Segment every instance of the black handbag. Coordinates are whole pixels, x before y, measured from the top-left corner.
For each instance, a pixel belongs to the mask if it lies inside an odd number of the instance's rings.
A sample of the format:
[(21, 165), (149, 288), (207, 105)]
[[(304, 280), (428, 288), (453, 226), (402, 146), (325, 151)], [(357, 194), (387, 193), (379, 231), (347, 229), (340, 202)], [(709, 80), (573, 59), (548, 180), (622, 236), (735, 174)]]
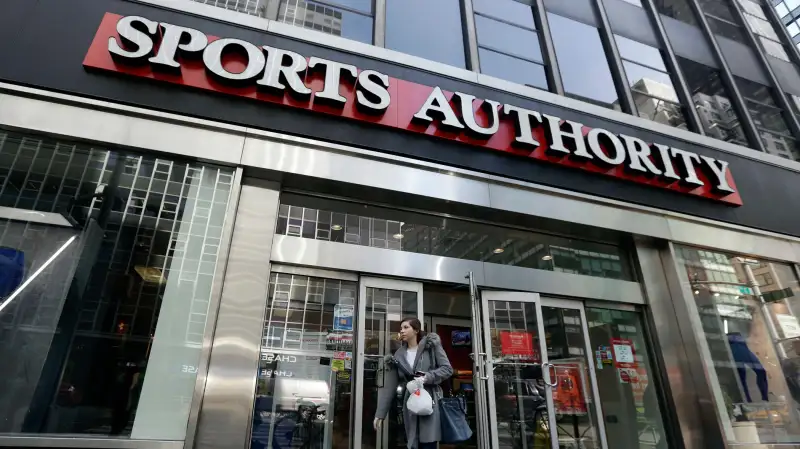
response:
[[(447, 397), (438, 400), (440, 424), (441, 428), (441, 437), (440, 442), (448, 444), (452, 444), (462, 442), (470, 439), (473, 433), (467, 421), (467, 413), (466, 400), (462, 397)], [(431, 349), (430, 355), (435, 367), (434, 369), (438, 368), (438, 362), (434, 354)]]

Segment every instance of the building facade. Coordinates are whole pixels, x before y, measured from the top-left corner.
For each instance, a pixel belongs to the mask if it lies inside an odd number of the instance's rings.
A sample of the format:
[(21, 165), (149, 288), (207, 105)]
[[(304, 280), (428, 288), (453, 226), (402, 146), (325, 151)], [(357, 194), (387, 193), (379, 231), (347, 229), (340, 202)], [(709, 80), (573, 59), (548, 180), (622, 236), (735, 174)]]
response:
[(0, 6), (0, 371), (0, 446), (129, 449), (394, 449), (408, 445), (397, 403), (376, 427), (377, 393), (386, 387), (401, 322), (413, 316), (439, 337), (455, 373), (442, 384), (443, 395), (462, 405), (473, 434), (469, 440), (440, 448), (800, 448), (800, 245), (800, 107), (800, 58), (791, 25), (796, 3), (754, 0), (5, 0)]

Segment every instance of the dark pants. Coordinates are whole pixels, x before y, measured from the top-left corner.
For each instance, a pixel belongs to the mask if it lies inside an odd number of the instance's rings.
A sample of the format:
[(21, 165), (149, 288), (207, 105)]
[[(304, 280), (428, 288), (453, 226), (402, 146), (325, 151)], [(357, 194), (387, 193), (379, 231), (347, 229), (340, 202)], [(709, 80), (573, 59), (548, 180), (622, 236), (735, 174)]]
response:
[(418, 449), (437, 449), (437, 444), (439, 443), (433, 442), (429, 443), (419, 443), (418, 445)]

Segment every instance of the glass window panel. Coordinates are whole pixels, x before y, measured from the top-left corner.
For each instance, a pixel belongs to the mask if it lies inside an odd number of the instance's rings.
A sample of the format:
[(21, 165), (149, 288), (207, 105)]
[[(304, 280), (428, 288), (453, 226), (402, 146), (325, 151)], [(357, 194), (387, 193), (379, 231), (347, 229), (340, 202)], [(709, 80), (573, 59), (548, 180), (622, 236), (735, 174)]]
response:
[(800, 33), (800, 28), (797, 23), (798, 22), (793, 22), (786, 26), (788, 33), (793, 37)]
[(792, 11), (799, 6), (800, 6), (800, 0), (784, 0), (783, 4), (784, 3), (790, 11)]
[(783, 19), (785, 16), (789, 14), (789, 10), (783, 2), (781, 2), (776, 5), (775, 4), (775, 9), (779, 18)]
[[(63, 214), (75, 222), (73, 227), (56, 227), (32, 222), (0, 220), (0, 300), (3, 304), (0, 334), (1, 371), (4, 381), (0, 396), (4, 417), (0, 422), (1, 433), (87, 434), (123, 438), (183, 441), (201, 355), (219, 245), (233, 179), (233, 170), (199, 163), (120, 153), (100, 147), (0, 131), (0, 174), (6, 180), (0, 188), (0, 205)], [(95, 248), (96, 253), (86, 253), (87, 244)], [(103, 196), (93, 199), (93, 193), (103, 191)]]
[(386, 47), (395, 50), (462, 68), (466, 67), (463, 35), (459, 0), (386, 0)]
[(536, 32), (505, 24), (492, 19), (476, 15), (475, 18), (479, 45), (488, 47), (492, 49), (540, 62), (542, 62), (542, 56), (538, 36)]
[(783, 45), (778, 42), (759, 36), (759, 40), (763, 46), (767, 54), (782, 60), (789, 62), (789, 58)]
[(697, 112), (708, 135), (719, 139), (747, 146), (747, 142), (743, 131), (741, 127), (740, 120), (731, 102), (730, 97), (722, 82), (718, 71), (704, 65), (682, 58), (678, 58), (679, 64), (686, 79)]
[(548, 84), (545, 69), (542, 65), (509, 56), (488, 50), (480, 47), (479, 52), (480, 64), (482, 73), (522, 84), (547, 90)]
[[(574, 239), (569, 239), (481, 224), (460, 220), (366, 205), (299, 195), (287, 194), (282, 196), (282, 204), (317, 209), (325, 213), (345, 214), (356, 222), (364, 222), (367, 230), (376, 221), (403, 223), (399, 235), (391, 235), (392, 239), (398, 241), (398, 245), (391, 245), (386, 249), (431, 255), (553, 271), (568, 269), (580, 274), (630, 280), (632, 276), (627, 262), (628, 258), (620, 247)], [(348, 244), (361, 244), (385, 248), (385, 243), (373, 240), (365, 242), (347, 238), (341, 233), (331, 233), (330, 238), (317, 236), (317, 239)], [(584, 268), (587, 261), (599, 263), (596, 270)], [(601, 267), (601, 261), (622, 262), (615, 266)]]
[[(586, 308), (586, 318), (588, 326), (590, 346), (595, 352), (593, 356), (600, 401), (604, 415), (604, 424), (609, 441), (609, 446), (620, 449), (668, 448), (665, 425), (659, 406), (660, 399), (646, 340), (642, 314), (638, 312), (602, 309), (598, 308)], [(625, 368), (630, 379), (637, 381), (620, 382), (618, 370), (614, 368), (614, 354), (612, 342), (625, 346), (631, 345), (636, 362), (634, 367)]]
[(663, 71), (667, 71), (661, 53), (657, 48), (649, 46), (621, 36), (615, 35), (614, 37), (621, 55), (621, 57), (629, 60), (655, 68)]
[(536, 29), (532, 6), (524, 4), (515, 0), (473, 0), (473, 5), (474, 11), (494, 17), (528, 28)]
[(707, 15), (708, 22), (712, 32), (716, 34), (738, 42), (747, 45), (747, 42), (744, 31), (738, 26), (725, 20), (718, 19)]
[(744, 14), (745, 19), (753, 32), (762, 36), (775, 40), (779, 40), (777, 33), (769, 22), (749, 14)]
[[(328, 441), (327, 447), (334, 449), (345, 449), (349, 447), (353, 337), (353, 326), (356, 318), (354, 297), (358, 287), (356, 282), (274, 273), (270, 277), (270, 292), (265, 319), (258, 373), (251, 439), (251, 447), (266, 449), (276, 449), (295, 446), (322, 447)], [(297, 291), (302, 297), (297, 303), (301, 312), (292, 312), (302, 318), (284, 328), (285, 302), (278, 301), (283, 291)], [(334, 367), (332, 360), (344, 358), (342, 365)], [(313, 351), (315, 355), (297, 352), (293, 350)]]
[(698, 25), (697, 19), (687, 0), (654, 0), (654, 2), (656, 9), (659, 13), (677, 20), (696, 26)]
[(742, 7), (745, 13), (750, 14), (764, 20), (768, 19), (767, 18), (759, 3), (757, 3), (751, 0), (738, 0), (738, 2)]
[(676, 102), (678, 102), (678, 98), (668, 73), (658, 71), (627, 61), (623, 61), (624, 69), (631, 89), (647, 94)]
[(342, 9), (305, 0), (285, 0), (281, 2), (277, 21), (290, 24), (313, 30), (370, 44), (373, 42), (373, 18), (368, 16), (347, 11)]
[(767, 153), (775, 155), (792, 160), (800, 160), (800, 151), (796, 140), (784, 134), (771, 133), (765, 130), (758, 130), (760, 137)]
[(789, 128), (782, 115), (782, 110), (778, 108), (763, 105), (746, 100), (747, 106), (753, 120), (757, 127), (784, 134), (790, 134)]
[(642, 6), (641, 0), (622, 0), (625, 1), (628, 3), (638, 6)]
[(595, 28), (558, 15), (548, 13), (548, 19), (565, 90), (568, 95), (587, 100), (605, 107), (612, 108), (618, 103), (618, 97), (600, 38), (599, 31)]
[(679, 104), (667, 101), (660, 98), (645, 95), (639, 92), (633, 91), (632, 93), (637, 109), (639, 116), (659, 123), (678, 128), (687, 129), (685, 117), (682, 108)]
[(372, 8), (373, 0), (327, 0), (327, 3), (331, 3), (339, 5), (369, 14), (372, 14)]
[[(798, 317), (793, 313), (797, 309), (800, 290), (797, 279), (788, 265), (766, 261), (760, 262), (747, 258), (684, 247), (678, 260), (686, 272), (699, 318), (695, 330), (703, 343), (700, 348), (707, 363), (714, 400), (730, 443), (755, 444), (800, 443), (800, 424), (796, 412), (800, 404), (797, 383), (800, 367), (798, 363)], [(734, 277), (732, 282), (716, 283), (709, 274), (714, 272), (731, 273)], [(761, 286), (756, 278), (767, 280), (767, 274), (771, 282)], [(747, 432), (738, 431), (743, 425), (752, 430)], [(717, 255), (724, 256), (721, 262), (717, 259)]]
[(731, 7), (727, 2), (729, 0), (697, 0), (703, 12), (734, 23), (737, 23), (735, 16)]

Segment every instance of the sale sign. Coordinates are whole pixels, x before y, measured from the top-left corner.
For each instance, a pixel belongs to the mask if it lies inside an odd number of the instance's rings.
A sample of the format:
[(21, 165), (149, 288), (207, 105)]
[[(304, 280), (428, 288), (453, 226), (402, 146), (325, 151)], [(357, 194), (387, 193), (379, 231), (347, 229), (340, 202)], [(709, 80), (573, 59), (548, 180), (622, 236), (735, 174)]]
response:
[(525, 360), (540, 361), (539, 355), (534, 346), (534, 335), (532, 332), (512, 331), (501, 331), (500, 334), (501, 349), (502, 355)]
[(634, 369), (638, 367), (635, 358), (634, 350), (632, 341), (628, 339), (614, 338), (611, 339), (611, 343), (614, 359), (614, 364), (616, 368)]

